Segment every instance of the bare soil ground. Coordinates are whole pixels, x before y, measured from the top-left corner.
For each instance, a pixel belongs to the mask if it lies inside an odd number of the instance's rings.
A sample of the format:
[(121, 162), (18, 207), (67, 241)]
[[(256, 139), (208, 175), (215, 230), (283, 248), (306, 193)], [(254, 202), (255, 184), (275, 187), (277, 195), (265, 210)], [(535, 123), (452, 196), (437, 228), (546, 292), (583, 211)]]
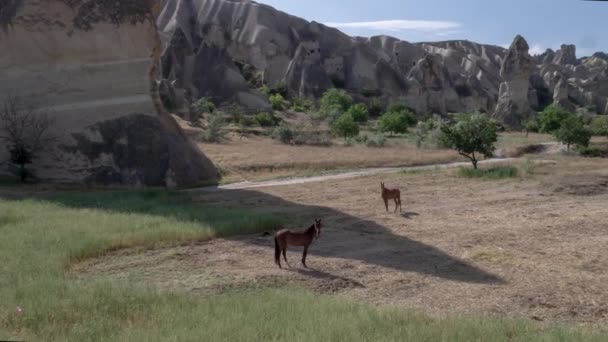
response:
[[(350, 297), (370, 303), (413, 307), (433, 315), (456, 314), (492, 314), (509, 317), (521, 317), (544, 321), (569, 321), (604, 324), (608, 322), (608, 220), (608, 168), (605, 159), (588, 159), (554, 156), (556, 164), (535, 166), (530, 175), (504, 181), (483, 181), (458, 178), (452, 170), (377, 175), (359, 178), (245, 190), (194, 193), (197, 202), (222, 207), (244, 207), (273, 212), (288, 217), (287, 228), (303, 228), (311, 224), (314, 217), (322, 217), (325, 225), (321, 237), (311, 248), (307, 261), (311, 269), (304, 269), (299, 263), (301, 248), (292, 248), (288, 255), (292, 268), (280, 269), (273, 263), (272, 236), (244, 236), (173, 248), (147, 251), (126, 250), (80, 264), (74, 270), (82, 280), (100, 277), (204, 294), (221, 292), (224, 288), (294, 284), (327, 293)], [(380, 181), (400, 185), (403, 196), (403, 213), (386, 212), (379, 195)]]

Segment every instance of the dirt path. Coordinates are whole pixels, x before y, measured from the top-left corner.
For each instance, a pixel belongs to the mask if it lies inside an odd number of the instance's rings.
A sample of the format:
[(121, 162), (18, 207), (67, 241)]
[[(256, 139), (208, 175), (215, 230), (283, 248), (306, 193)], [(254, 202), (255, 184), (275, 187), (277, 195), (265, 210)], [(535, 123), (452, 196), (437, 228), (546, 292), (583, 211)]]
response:
[[(569, 158), (552, 165), (537, 165), (529, 177), (500, 181), (483, 181), (458, 178), (449, 170), (418, 173), (390, 173), (359, 178), (331, 179), (311, 183), (258, 188), (254, 191), (239, 189), (210, 192), (200, 191), (193, 194), (197, 202), (209, 206), (245, 208), (272, 212), (287, 218), (286, 228), (301, 228), (309, 225), (314, 217), (323, 217), (324, 226), (321, 238), (313, 244), (308, 257), (309, 271), (300, 266), (301, 249), (292, 248), (288, 255), (293, 269), (280, 269), (273, 264), (273, 239), (269, 236), (243, 236), (180, 247), (146, 251), (123, 251), (79, 265), (76, 270), (83, 279), (99, 277), (158, 286), (206, 295), (221, 292), (226, 288), (294, 284), (318, 291), (356, 299), (373, 304), (389, 304), (416, 308), (432, 315), (451, 313), (487, 314), (547, 321), (569, 321), (608, 324), (608, 256), (605, 252), (608, 235), (606, 203), (608, 199), (608, 171), (603, 160)], [(400, 185), (403, 190), (403, 213), (387, 213), (379, 197), (379, 181)]]
[[(248, 181), (218, 186), (212, 186), (195, 189), (189, 189), (190, 192), (246, 189), (303, 184), (307, 183), (320, 182), (332, 180), (341, 180), (365, 176), (401, 172), (413, 172), (429, 170), (454, 168), (471, 166), (471, 162), (457, 162), (455, 163), (439, 164), (418, 166), (404, 167), (371, 168), (354, 171), (343, 172), (310, 177), (298, 177), (279, 180), (259, 181), (252, 182)], [(504, 158), (500, 159), (491, 159), (478, 162), (480, 165), (484, 165), (515, 162), (522, 160), (519, 158)], [(543, 163), (549, 161), (535, 160), (534, 163)]]

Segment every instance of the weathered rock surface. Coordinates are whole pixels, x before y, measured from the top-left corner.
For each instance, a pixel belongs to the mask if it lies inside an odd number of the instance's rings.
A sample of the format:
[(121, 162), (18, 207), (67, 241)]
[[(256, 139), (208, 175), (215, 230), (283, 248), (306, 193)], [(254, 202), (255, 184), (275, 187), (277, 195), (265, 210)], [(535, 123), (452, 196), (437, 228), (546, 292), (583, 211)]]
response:
[[(570, 106), (585, 107), (602, 114), (606, 107), (606, 55), (597, 54), (589, 58), (577, 59), (574, 45), (565, 45), (557, 52), (549, 50), (540, 56), (531, 57), (518, 45), (526, 42), (520, 37), (516, 38), (516, 50), (464, 41), (455, 41), (413, 44), (390, 37), (382, 36), (368, 38), (350, 37), (337, 30), (315, 22), (309, 22), (249, 0), (164, 0), (157, 22), (164, 45), (162, 61), (162, 75), (174, 89), (165, 92), (172, 95), (171, 101), (181, 104), (186, 89), (192, 98), (211, 97), (217, 104), (238, 102), (254, 111), (268, 109), (267, 99), (255, 89), (264, 84), (272, 86), (284, 82), (292, 96), (318, 96), (330, 87), (345, 88), (360, 100), (375, 96), (402, 102), (420, 112), (446, 113), (468, 111), (495, 113), (510, 125), (517, 126), (533, 112), (552, 102), (556, 91), (560, 102)], [(559, 79), (565, 79), (557, 90)], [(564, 87), (568, 94), (563, 96)]]
[[(116, 1), (60, 0), (3, 0), (0, 4), (0, 94), (12, 93), (44, 105), (55, 119), (52, 135), (59, 139), (32, 165), (36, 175), (42, 179), (65, 182), (157, 186), (189, 186), (216, 181), (217, 173), (213, 165), (185, 136), (172, 117), (163, 110), (158, 94), (156, 80), (160, 55), (160, 43), (153, 19), (159, 10), (157, 2), (150, 0)], [(0, 162), (8, 159), (6, 150), (0, 147)]]

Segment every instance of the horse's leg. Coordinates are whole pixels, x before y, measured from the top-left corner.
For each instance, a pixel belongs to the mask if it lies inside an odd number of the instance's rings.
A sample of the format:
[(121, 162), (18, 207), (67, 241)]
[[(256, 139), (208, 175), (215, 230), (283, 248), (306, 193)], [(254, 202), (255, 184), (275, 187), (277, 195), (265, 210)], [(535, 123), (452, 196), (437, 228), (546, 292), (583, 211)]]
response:
[(385, 205), (387, 213), (389, 211), (388, 206), (388, 200), (387, 198), (383, 198)]
[(305, 246), (304, 248), (302, 260), (302, 263), (305, 268), (308, 268), (306, 264), (306, 259), (308, 248), (310, 246)]
[(394, 212), (396, 212), (398, 207), (398, 199), (396, 198), (394, 198), (395, 206)]
[(282, 251), (283, 257), (288, 267), (291, 268), (291, 267), (286, 257), (287, 244), (286, 244)]
[(401, 213), (402, 211), (402, 206), (401, 197), (399, 197), (399, 207)]

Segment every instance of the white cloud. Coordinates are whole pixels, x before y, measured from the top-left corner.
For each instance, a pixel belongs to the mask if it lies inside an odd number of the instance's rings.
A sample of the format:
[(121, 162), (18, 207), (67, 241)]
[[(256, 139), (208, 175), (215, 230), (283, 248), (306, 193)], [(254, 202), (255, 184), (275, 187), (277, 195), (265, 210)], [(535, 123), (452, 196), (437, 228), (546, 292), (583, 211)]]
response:
[(542, 47), (540, 44), (536, 43), (537, 44), (534, 44), (530, 47), (529, 52), (530, 55), (539, 55), (545, 52), (547, 49), (546, 47)]
[(325, 23), (327, 26), (346, 29), (365, 29), (379, 31), (397, 32), (402, 31), (416, 31), (432, 33), (437, 33), (446, 35), (455, 33), (456, 29), (462, 28), (462, 24), (457, 22), (445, 21), (412, 20), (411, 20), (386, 20), (382, 21), (354, 22), (339, 23), (335, 22)]

